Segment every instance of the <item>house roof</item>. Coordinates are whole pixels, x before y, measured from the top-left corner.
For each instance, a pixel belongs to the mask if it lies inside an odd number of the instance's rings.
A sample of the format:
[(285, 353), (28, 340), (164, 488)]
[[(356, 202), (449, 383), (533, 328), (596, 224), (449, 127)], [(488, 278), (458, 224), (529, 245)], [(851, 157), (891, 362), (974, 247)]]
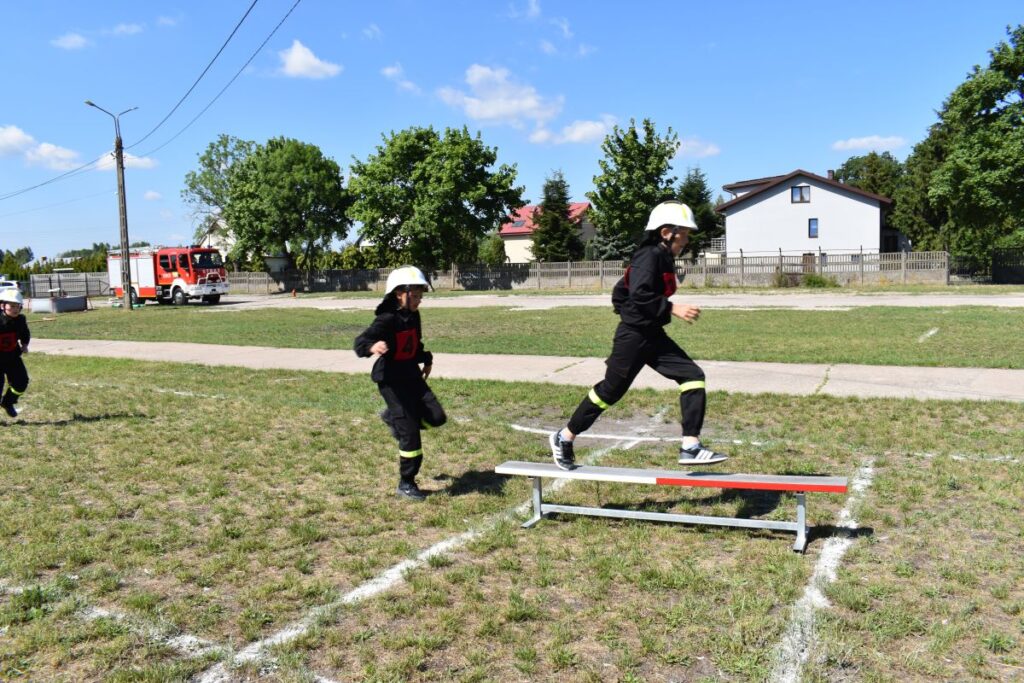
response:
[[(503, 223), (499, 230), (499, 235), (503, 237), (528, 235), (532, 234), (536, 227), (533, 217), (540, 207), (536, 205), (528, 205), (515, 210), (507, 222)], [(582, 219), (583, 215), (590, 207), (590, 202), (578, 202), (569, 204), (569, 217), (571, 222), (576, 222)]]
[(882, 204), (892, 204), (892, 199), (864, 191), (850, 185), (846, 184), (799, 169), (788, 174), (754, 180), (740, 181), (722, 187), (728, 191), (748, 186), (765, 184), (757, 189), (752, 190), (717, 207), (716, 211), (723, 213), (733, 209), (755, 197), (767, 192), (801, 176), (817, 181), (825, 185), (840, 189), (846, 192), (877, 201)]

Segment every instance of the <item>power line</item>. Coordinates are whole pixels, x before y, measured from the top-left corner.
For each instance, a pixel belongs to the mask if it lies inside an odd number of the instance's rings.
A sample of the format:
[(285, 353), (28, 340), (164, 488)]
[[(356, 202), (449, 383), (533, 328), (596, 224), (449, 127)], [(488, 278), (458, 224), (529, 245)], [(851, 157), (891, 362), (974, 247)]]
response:
[(45, 181), (32, 186), (10, 192), (0, 195), (0, 201), (14, 197), (50, 184), (59, 180), (81, 174), (97, 164), (111, 153), (107, 152), (92, 161)]
[(23, 210), (5, 214), (0, 214), (0, 218), (5, 218), (56, 207), (81, 201), (103, 195), (116, 194), (116, 192), (107, 191), (105, 191), (77, 198), (43, 206)]
[(171, 110), (158, 124), (139, 140), (124, 149), (130, 149), (138, 145), (150, 136), (165, 123), (191, 93), (212, 66), (231, 40), (235, 34), (259, 0), (254, 0), (246, 12), (236, 25), (230, 34), (202, 72), (185, 94), (178, 101)]
[(147, 157), (152, 154), (162, 149), (173, 141), (183, 133), (210, 108), (243, 72), (262, 50), (269, 41), (296, 8), (300, 4), (301, 0), (297, 0), (266, 38), (236, 73), (213, 99), (187, 124), (173, 136), (159, 146), (142, 154), (143, 157)]

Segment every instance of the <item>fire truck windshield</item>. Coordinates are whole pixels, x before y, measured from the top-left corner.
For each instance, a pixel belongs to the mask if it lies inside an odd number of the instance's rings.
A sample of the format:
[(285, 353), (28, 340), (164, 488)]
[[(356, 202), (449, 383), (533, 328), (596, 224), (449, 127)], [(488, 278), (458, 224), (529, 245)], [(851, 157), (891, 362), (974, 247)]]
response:
[(220, 268), (223, 264), (219, 252), (199, 252), (191, 254), (191, 261), (193, 268), (201, 268), (205, 269), (212, 268)]

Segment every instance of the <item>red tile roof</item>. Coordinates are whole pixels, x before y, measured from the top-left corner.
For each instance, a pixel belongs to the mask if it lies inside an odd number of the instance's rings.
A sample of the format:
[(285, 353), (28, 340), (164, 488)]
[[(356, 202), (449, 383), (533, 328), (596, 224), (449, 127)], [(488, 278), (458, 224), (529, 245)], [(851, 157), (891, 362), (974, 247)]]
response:
[[(536, 226), (532, 218), (540, 206), (534, 205), (529, 205), (520, 208), (514, 212), (507, 222), (503, 223), (498, 233), (501, 237), (531, 235)], [(583, 215), (591, 206), (589, 202), (578, 202), (569, 204), (569, 216), (571, 221), (576, 222), (582, 219)]]

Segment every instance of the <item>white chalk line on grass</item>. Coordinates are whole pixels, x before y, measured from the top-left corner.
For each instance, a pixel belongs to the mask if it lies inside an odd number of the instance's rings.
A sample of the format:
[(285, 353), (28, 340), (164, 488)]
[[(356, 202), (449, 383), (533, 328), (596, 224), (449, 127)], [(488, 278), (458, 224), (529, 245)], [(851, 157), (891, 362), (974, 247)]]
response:
[(937, 328), (932, 328), (926, 332), (921, 335), (917, 340), (918, 343), (922, 343), (934, 335), (939, 331), (939, 328), (935, 327)]
[[(854, 540), (849, 531), (826, 540), (811, 577), (801, 597), (793, 607), (792, 615), (777, 650), (778, 654), (776, 665), (769, 680), (784, 683), (796, 683), (800, 680), (803, 667), (809, 659), (815, 640), (815, 612), (830, 605), (822, 589), (837, 579), (836, 572), (843, 556)], [(871, 483), (874, 473), (873, 460), (869, 459), (860, 467), (851, 484), (852, 492), (839, 516), (837, 527), (854, 531), (859, 525), (853, 517), (853, 512)]]
[(212, 653), (216, 653), (226, 649), (210, 641), (187, 634), (180, 634), (176, 636), (168, 636), (158, 628), (153, 626), (139, 623), (124, 614), (97, 607), (87, 607), (80, 612), (81, 616), (88, 621), (95, 621), (101, 619), (109, 619), (125, 625), (134, 632), (141, 634), (151, 641), (168, 646), (188, 658), (200, 658)]
[[(231, 683), (232, 679), (230, 669), (244, 663), (267, 659), (266, 652), (271, 647), (291, 641), (305, 634), (322, 618), (343, 605), (352, 604), (376, 596), (389, 590), (404, 581), (406, 573), (427, 564), (431, 557), (443, 555), (461, 548), (498, 524), (502, 520), (529, 512), (532, 508), (532, 503), (528, 501), (509, 512), (499, 515), (490, 523), (479, 529), (468, 531), (440, 542), (421, 552), (414, 558), (405, 560), (395, 565), (376, 577), (347, 593), (335, 602), (315, 608), (300, 620), (261, 640), (251, 643), (224, 662), (216, 664), (197, 679), (199, 683)], [(584, 460), (584, 464), (593, 464), (606, 454), (617, 448), (629, 449), (640, 443), (640, 437), (623, 437), (618, 443), (590, 454)], [(572, 481), (568, 479), (557, 479), (548, 487), (548, 491), (557, 491)]]

